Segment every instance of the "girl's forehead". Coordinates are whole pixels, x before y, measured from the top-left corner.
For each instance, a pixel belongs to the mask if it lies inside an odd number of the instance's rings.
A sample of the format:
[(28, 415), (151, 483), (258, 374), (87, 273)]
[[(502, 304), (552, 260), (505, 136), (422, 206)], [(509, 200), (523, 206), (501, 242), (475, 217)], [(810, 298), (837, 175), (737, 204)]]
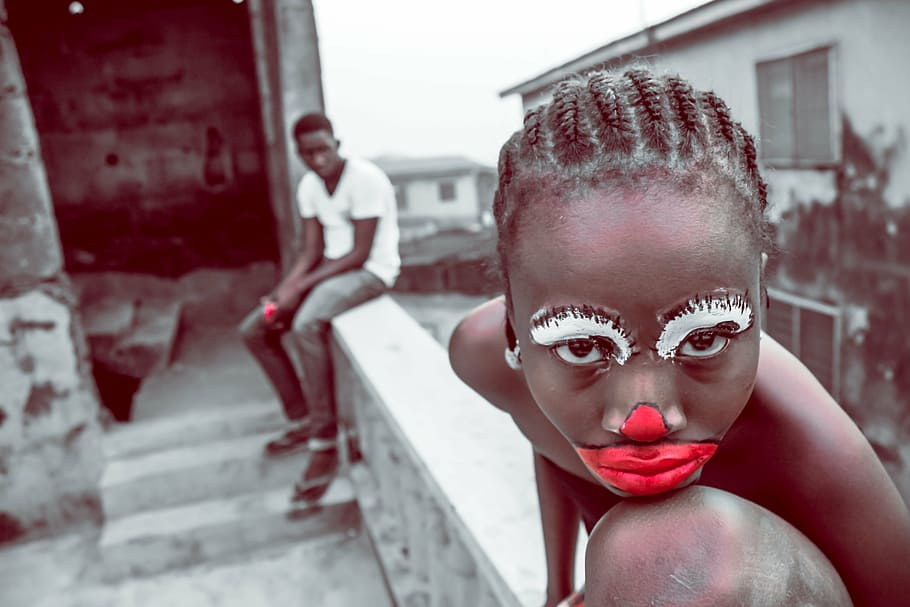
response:
[(562, 303), (601, 304), (625, 313), (622, 308), (647, 302), (648, 307), (663, 308), (682, 299), (721, 288), (744, 290), (752, 289), (758, 277), (760, 251), (733, 205), (682, 192), (664, 190), (653, 192), (599, 192), (571, 201), (539, 201), (529, 209), (518, 229), (507, 267), (513, 299), (527, 298), (534, 308)]

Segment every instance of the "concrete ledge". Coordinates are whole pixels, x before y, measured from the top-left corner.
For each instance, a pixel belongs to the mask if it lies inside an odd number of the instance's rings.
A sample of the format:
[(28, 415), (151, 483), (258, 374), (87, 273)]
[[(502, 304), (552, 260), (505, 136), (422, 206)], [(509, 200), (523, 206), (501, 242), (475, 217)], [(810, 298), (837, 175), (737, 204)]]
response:
[(507, 415), (492, 407), (453, 375), (445, 350), (389, 297), (382, 297), (337, 318), (334, 323), (336, 382), (340, 414), (355, 425), (368, 473), (355, 484), (366, 524), (373, 537), (398, 604), (538, 606), (544, 602), (546, 581), (543, 545), (530, 446)]

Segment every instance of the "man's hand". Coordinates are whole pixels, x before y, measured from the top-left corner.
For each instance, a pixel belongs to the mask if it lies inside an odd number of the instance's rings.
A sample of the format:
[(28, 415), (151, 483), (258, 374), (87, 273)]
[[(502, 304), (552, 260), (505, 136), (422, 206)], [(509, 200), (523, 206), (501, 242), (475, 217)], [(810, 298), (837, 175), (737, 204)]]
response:
[(262, 298), (260, 302), (263, 308), (263, 316), (266, 323), (271, 324), (275, 324), (286, 321), (292, 317), (300, 301), (300, 296), (289, 288), (281, 286), (274, 291), (273, 293)]

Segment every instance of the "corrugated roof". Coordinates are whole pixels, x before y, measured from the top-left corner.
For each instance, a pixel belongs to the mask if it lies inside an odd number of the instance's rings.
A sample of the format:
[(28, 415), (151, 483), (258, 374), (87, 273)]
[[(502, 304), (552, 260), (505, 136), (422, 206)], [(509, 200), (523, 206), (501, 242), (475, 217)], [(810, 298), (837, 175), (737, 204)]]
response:
[(480, 170), (496, 171), (494, 167), (477, 162), (467, 157), (458, 155), (448, 156), (422, 157), (411, 157), (386, 155), (370, 159), (390, 177), (413, 176), (425, 176), (462, 173)]
[(715, 26), (720, 22), (735, 18), (739, 18), (773, 4), (777, 4), (794, 0), (714, 0), (630, 35), (618, 39), (500, 92), (500, 97), (516, 94), (522, 95), (542, 90), (560, 81), (565, 77), (582, 72), (622, 56), (638, 54), (658, 44), (707, 28)]

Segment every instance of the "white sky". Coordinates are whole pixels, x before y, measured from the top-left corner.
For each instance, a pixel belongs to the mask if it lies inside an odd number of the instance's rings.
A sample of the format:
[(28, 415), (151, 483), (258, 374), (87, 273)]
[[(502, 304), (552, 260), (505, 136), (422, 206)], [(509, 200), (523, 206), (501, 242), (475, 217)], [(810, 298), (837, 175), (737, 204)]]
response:
[(326, 108), (347, 155), (372, 156), (388, 153), (411, 156), (461, 154), (495, 166), (500, 145), (521, 125), (522, 114), (519, 96), (500, 99), (498, 92), (591, 50), (707, 1), (698, 0), (313, 0), (320, 42)]

